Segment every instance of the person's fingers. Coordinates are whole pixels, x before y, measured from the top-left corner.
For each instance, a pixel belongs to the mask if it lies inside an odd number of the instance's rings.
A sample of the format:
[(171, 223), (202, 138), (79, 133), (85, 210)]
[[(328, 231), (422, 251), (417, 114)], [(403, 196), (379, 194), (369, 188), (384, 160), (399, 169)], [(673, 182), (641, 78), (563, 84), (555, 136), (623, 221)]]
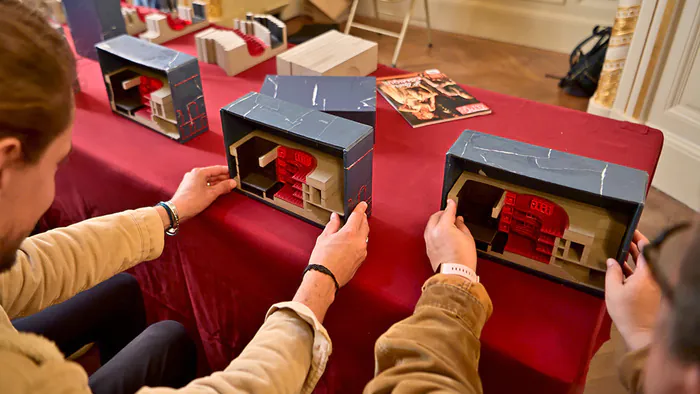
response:
[(211, 188), (216, 193), (217, 197), (230, 192), (236, 187), (236, 181), (234, 180), (230, 180), (228, 181), (222, 181), (215, 185), (212, 185)]
[(359, 230), (360, 236), (366, 239), (369, 235), (370, 231), (370, 228), (368, 223), (368, 219), (366, 214), (365, 214), (363, 215), (362, 216), (362, 221), (361, 221)]
[(347, 229), (349, 231), (359, 230), (362, 224), (362, 221), (365, 217), (365, 213), (368, 206), (366, 202), (362, 201), (355, 208), (345, 224), (344, 229)]
[(435, 227), (439, 221), (444, 212), (445, 211), (438, 211), (430, 216), (425, 230), (426, 232)]
[(216, 165), (213, 166), (196, 169), (194, 171), (197, 175), (205, 178), (205, 179), (222, 175), (228, 174), (229, 170), (227, 166), (223, 165)]
[(321, 235), (321, 236), (325, 236), (336, 233), (340, 228), (341, 224), (341, 222), (338, 214), (334, 212), (333, 212), (328, 223), (324, 229)]
[(462, 216), (458, 216), (455, 222), (456, 227), (462, 232), (466, 234), (470, 234), (470, 232), (464, 221), (464, 219)]
[(605, 281), (605, 292), (610, 295), (614, 295), (623, 286), (624, 276), (622, 270), (619, 264), (616, 260), (612, 259), (608, 259), (606, 262), (607, 266)]
[(641, 269), (644, 270), (648, 269), (647, 262), (644, 256), (643, 251), (644, 247), (646, 247), (649, 243), (649, 241), (645, 239), (641, 239), (637, 245), (639, 250), (639, 256), (637, 260), (636, 259), (637, 269)]
[(647, 244), (649, 243), (649, 241), (647, 237), (642, 234), (639, 230), (635, 230), (633, 237), (633, 242), (636, 244), (638, 244), (643, 241)]
[(630, 246), (629, 250), (632, 257), (635, 262), (637, 261), (640, 254), (640, 251), (636, 243), (632, 242), (630, 245)]
[(446, 207), (442, 216), (440, 217), (439, 224), (448, 226), (450, 225), (454, 225), (456, 219), (456, 215), (457, 205), (454, 200), (448, 199)]
[(212, 183), (217, 183), (224, 180), (230, 179), (230, 177), (228, 173), (217, 176), (211, 177), (207, 179), (208, 182), (214, 184)]
[(625, 262), (622, 267), (622, 270), (625, 277), (627, 277), (631, 276), (634, 272), (627, 262)]

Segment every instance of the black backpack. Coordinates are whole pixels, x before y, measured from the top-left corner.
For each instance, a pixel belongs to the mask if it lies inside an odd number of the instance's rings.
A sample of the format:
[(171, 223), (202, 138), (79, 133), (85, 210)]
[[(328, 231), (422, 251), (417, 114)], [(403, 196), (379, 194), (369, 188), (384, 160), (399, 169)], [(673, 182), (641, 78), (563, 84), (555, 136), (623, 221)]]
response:
[[(590, 97), (595, 93), (604, 62), (612, 29), (611, 27), (606, 27), (596, 26), (593, 30), (593, 34), (581, 42), (572, 52), (570, 56), (570, 69), (566, 76), (561, 78), (558, 86), (571, 95), (581, 97)], [(590, 51), (584, 54), (582, 47), (591, 41), (596, 39), (598, 40)]]

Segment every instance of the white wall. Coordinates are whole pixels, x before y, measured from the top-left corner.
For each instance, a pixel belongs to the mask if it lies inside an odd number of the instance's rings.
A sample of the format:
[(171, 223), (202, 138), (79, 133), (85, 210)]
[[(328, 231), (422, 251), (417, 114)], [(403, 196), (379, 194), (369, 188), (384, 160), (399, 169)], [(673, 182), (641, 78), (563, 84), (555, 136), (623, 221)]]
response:
[[(617, 3), (617, 0), (428, 0), (432, 25), (434, 29), (463, 34), (565, 53), (569, 53), (576, 45), (590, 34), (595, 25), (613, 25)], [(379, 1), (379, 10), (381, 19), (401, 21), (410, 2), (406, 0), (402, 2)], [(425, 17), (422, 0), (416, 1), (412, 24), (425, 27)], [(374, 17), (372, 0), (361, 0), (357, 11), (359, 15)]]

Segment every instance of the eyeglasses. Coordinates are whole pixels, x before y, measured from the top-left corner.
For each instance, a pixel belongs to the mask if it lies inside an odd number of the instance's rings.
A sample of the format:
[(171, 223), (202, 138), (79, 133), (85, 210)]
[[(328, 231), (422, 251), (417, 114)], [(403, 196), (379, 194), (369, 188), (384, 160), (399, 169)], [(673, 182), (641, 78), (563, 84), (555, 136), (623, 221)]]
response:
[(677, 236), (692, 227), (690, 222), (682, 222), (671, 227), (665, 230), (654, 239), (647, 245), (643, 247), (642, 254), (647, 263), (651, 273), (665, 297), (671, 302), (673, 302), (674, 296), (674, 290), (672, 285), (674, 277), (678, 275), (678, 269), (681, 259), (671, 259), (678, 260), (677, 265), (675, 261), (661, 261), (661, 246), (678, 248), (679, 245), (675, 242), (682, 237)]

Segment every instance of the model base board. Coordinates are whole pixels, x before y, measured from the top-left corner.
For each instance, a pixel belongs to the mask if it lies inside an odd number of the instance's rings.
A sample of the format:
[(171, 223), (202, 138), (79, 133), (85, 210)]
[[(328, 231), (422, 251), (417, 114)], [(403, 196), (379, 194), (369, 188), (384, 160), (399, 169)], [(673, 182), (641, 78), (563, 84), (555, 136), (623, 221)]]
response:
[(615, 256), (627, 230), (624, 216), (599, 207), (589, 205), (546, 193), (533, 190), (465, 171), (461, 175), (447, 196), (457, 202), (458, 207), (457, 214), (464, 217), (465, 223), (472, 233), (479, 251), (565, 280), (588, 284), (596, 288), (604, 288), (606, 264), (606, 259)]
[(267, 60), (287, 50), (287, 38), (286, 25), (282, 22), (270, 15), (255, 15), (249, 14), (246, 20), (234, 20), (234, 30), (210, 28), (195, 35), (195, 39), (197, 51), (197, 56), (200, 61), (212, 64), (216, 64), (224, 70), (228, 76), (233, 76)]
[(330, 219), (331, 212), (335, 212), (343, 217), (343, 169), (342, 160), (316, 150), (270, 134), (259, 130), (255, 130), (229, 147), (229, 154), (235, 158), (237, 174), (235, 178), (238, 190), (250, 196), (264, 201), (316, 223), (326, 225)]
[(314, 76), (366, 76), (377, 70), (378, 48), (377, 43), (372, 42), (331, 30), (291, 49), (281, 55), (277, 56), (277, 75)]

